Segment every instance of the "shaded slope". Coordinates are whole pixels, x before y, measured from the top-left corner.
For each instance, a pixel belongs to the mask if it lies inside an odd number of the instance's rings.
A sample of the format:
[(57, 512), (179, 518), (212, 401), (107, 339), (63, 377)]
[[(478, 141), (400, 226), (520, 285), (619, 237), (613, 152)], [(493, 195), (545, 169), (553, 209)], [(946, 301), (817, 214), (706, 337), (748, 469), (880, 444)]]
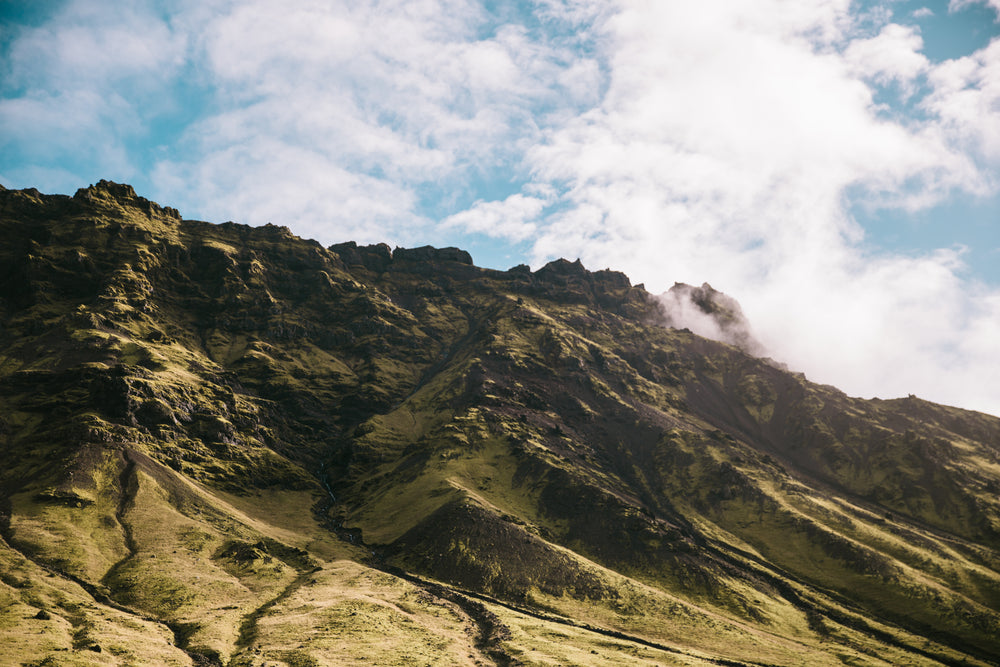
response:
[[(727, 346), (666, 326), (661, 304), (621, 274), (560, 260), (538, 270), (485, 271), (456, 249), (320, 246), (279, 228), (191, 222), (119, 185), (104, 182), (68, 197), (0, 191), (0, 392), (4, 561), (11, 574), (4, 590), (12, 646), (33, 627), (28, 606), (102, 637), (49, 628), (53, 645), (18, 657), (40, 659), (62, 648), (82, 665), (95, 657), (91, 645), (117, 646), (122, 657), (108, 660), (254, 662), (256, 656), (290, 664), (363, 662), (380, 653), (394, 661), (629, 663), (647, 649), (671, 664), (998, 664), (1000, 638), (1000, 419), (912, 399), (863, 402)], [(480, 645), (482, 615), (464, 601), (474, 592), (508, 629)], [(56, 575), (66, 599), (32, 595), (45, 571)], [(122, 614), (139, 619), (143, 639), (118, 639)]]

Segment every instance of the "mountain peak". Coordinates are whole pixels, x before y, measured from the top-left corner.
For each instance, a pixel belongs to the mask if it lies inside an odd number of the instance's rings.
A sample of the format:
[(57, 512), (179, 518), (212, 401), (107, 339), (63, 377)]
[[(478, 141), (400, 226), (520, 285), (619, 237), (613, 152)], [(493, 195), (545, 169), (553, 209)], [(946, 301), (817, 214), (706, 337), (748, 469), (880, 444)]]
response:
[(178, 220), (182, 217), (176, 209), (162, 206), (154, 202), (138, 195), (131, 185), (102, 179), (97, 184), (93, 184), (86, 188), (79, 188), (72, 199), (84, 203), (138, 208), (149, 215)]
[(133, 186), (102, 179), (97, 184), (93, 184), (85, 188), (78, 189), (74, 196), (76, 198), (87, 199), (91, 199), (95, 197), (109, 197), (128, 200), (133, 200), (138, 198)]
[(732, 345), (754, 356), (764, 356), (766, 349), (754, 335), (749, 321), (744, 314), (738, 301), (732, 297), (715, 289), (707, 282), (697, 287), (685, 283), (677, 282), (666, 292), (660, 295), (659, 299), (664, 308), (667, 325), (676, 328), (686, 328), (698, 335)]
[(546, 264), (535, 273), (541, 277), (551, 274), (556, 275), (585, 275), (589, 273), (584, 266), (579, 258), (572, 262), (564, 258), (559, 258)]

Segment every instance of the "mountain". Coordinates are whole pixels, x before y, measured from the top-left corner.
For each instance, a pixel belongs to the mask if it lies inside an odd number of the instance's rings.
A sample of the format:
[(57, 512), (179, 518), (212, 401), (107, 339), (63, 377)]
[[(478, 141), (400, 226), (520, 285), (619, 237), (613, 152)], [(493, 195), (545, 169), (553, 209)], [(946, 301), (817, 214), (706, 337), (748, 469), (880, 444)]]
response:
[[(588, 271), (577, 261), (495, 271), (476, 267), (464, 250), (344, 244), (325, 248), (279, 227), (199, 223), (137, 195), (130, 186), (103, 181), (70, 197), (0, 189), (0, 665), (568, 665), (1000, 665), (1000, 418), (918, 400), (860, 400), (787, 371), (747, 347), (711, 340), (682, 327), (664, 302), (616, 271)], [(751, 333), (735, 302), (708, 287), (679, 289), (723, 330)]]

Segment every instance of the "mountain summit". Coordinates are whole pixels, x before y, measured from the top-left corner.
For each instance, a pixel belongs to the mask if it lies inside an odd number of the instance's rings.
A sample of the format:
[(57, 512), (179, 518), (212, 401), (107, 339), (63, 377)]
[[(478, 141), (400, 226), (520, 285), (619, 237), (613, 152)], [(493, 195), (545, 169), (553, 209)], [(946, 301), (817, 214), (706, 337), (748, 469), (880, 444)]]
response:
[[(355, 664), (556, 665), (1000, 665), (1000, 419), (912, 398), (888, 401), (855, 399), (763, 361), (737, 304), (708, 286), (677, 286), (660, 299), (615, 271), (588, 271), (577, 261), (495, 271), (476, 267), (464, 250), (343, 244), (326, 248), (280, 227), (197, 222), (139, 196), (129, 186), (103, 181), (70, 197), (0, 189), (0, 600), (0, 664), (335, 665)], [(715, 322), (720, 343), (670, 310), (668, 299)]]
[(730, 296), (716, 290), (706, 282), (697, 288), (684, 283), (676, 283), (670, 289), (659, 297), (665, 308), (665, 324), (678, 328), (688, 328), (698, 335), (734, 345), (754, 356), (764, 356), (765, 346), (757, 340), (738, 302)]

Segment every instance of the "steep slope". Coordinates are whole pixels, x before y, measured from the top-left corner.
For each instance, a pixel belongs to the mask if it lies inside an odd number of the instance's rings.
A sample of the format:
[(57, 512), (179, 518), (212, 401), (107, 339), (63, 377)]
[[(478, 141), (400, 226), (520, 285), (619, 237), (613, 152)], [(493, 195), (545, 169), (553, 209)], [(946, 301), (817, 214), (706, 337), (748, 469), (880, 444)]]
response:
[[(671, 327), (662, 303), (618, 273), (558, 260), (539, 270), (486, 271), (457, 249), (320, 246), (279, 228), (187, 221), (119, 184), (102, 182), (70, 197), (0, 190), (0, 431), (2, 519), (0, 632), (10, 664), (371, 664), (736, 664), (1000, 664), (1000, 419), (914, 399), (864, 401), (809, 381), (728, 345)], [(738, 314), (738, 306), (704, 285), (704, 298)]]

